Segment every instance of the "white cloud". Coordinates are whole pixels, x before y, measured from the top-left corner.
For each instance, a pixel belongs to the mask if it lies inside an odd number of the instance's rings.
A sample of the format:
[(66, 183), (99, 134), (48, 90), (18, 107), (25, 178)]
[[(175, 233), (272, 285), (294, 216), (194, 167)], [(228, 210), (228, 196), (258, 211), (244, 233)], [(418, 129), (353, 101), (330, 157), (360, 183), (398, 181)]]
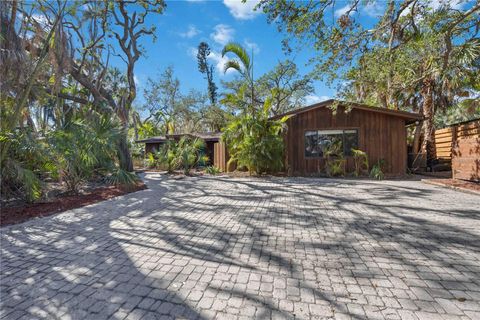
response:
[[(227, 56), (222, 57), (221, 53), (219, 52), (212, 51), (208, 57), (210, 59), (214, 61), (217, 72), (221, 75), (224, 75), (224, 67), (225, 63), (229, 60)], [(235, 71), (232, 69), (228, 69), (230, 70), (227, 70), (226, 74), (229, 74)]]
[(224, 45), (233, 40), (233, 36), (235, 32), (234, 29), (227, 25), (223, 24), (219, 24), (214, 27), (214, 31), (210, 36), (213, 40), (219, 44)]
[[(213, 61), (215, 68), (220, 76), (224, 76), (224, 67), (225, 63), (229, 60), (228, 57), (222, 57), (221, 52), (213, 51), (211, 51), (209, 56), (208, 57), (209, 60)], [(193, 47), (189, 47), (187, 51), (187, 55), (196, 60), (197, 58), (198, 48)], [(225, 74), (229, 74), (235, 71), (231, 69), (230, 69)]]
[(193, 47), (189, 47), (187, 51), (187, 54), (191, 57), (197, 59), (198, 48)]
[(262, 12), (254, 10), (255, 6), (259, 3), (259, 0), (247, 0), (245, 3), (240, 0), (223, 0), (224, 5), (227, 7), (234, 18), (240, 20), (249, 20), (254, 18)]
[(312, 95), (308, 95), (305, 97), (305, 101), (306, 105), (310, 105), (314, 104), (327, 100), (331, 99), (330, 98), (329, 96), (321, 95), (323, 96), (318, 96), (314, 94), (310, 94)]
[(253, 51), (253, 53), (258, 54), (260, 51), (260, 49), (257, 43), (254, 42), (247, 39), (245, 39), (244, 42), (244, 44), (246, 48), (249, 53)]
[(49, 27), (50, 30), (50, 27), (48, 19), (45, 15), (41, 14), (32, 14), (31, 17), (34, 21), (38, 23), (42, 26), (45, 27)]
[(139, 78), (138, 79), (137, 75), (134, 75), (134, 81), (136, 85), (137, 86), (141, 86), (141, 82)]
[(362, 12), (371, 17), (379, 17), (379, 16), (383, 15), (385, 8), (383, 3), (379, 2), (370, 2), (362, 8)]
[(184, 38), (192, 38), (199, 34), (201, 31), (198, 29), (193, 25), (189, 25), (188, 30), (184, 32), (179, 33), (180, 36)]
[[(351, 5), (347, 4), (347, 5), (343, 7), (336, 10), (335, 10), (334, 14), (337, 18), (341, 16), (342, 16), (347, 13), (347, 12), (351, 7)], [(349, 13), (351, 14), (354, 12)]]
[(428, 3), (428, 5), (431, 9), (435, 11), (443, 7), (447, 7), (451, 9), (458, 10), (464, 9), (463, 8), (465, 4), (466, 3), (461, 0), (439, 0), (437, 1), (433, 1)]
[[(467, 2), (466, 2), (462, 0), (439, 0), (437, 1), (431, 1), (426, 3), (427, 7), (431, 9), (432, 11), (436, 11), (442, 8), (445, 8), (455, 10), (461, 10), (463, 9)], [(411, 3), (401, 14), (402, 17), (412, 13), (412, 9), (413, 7)], [(416, 20), (422, 20), (423, 18), (417, 14), (415, 17)]]

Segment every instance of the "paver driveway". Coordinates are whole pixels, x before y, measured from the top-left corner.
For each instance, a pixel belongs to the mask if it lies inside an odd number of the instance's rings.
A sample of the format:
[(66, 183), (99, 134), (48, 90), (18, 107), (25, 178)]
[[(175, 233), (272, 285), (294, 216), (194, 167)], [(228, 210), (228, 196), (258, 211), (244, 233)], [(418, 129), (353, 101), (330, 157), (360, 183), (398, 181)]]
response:
[(379, 182), (298, 178), (244, 179), (213, 177), (174, 179), (150, 173), (145, 177), (150, 189), (61, 214), (1, 229), (1, 316), (8, 319), (25, 318), (99, 319), (212, 318), (259, 318), (418, 319), (480, 319), (480, 197), (427, 185), (414, 181), (387, 181)]

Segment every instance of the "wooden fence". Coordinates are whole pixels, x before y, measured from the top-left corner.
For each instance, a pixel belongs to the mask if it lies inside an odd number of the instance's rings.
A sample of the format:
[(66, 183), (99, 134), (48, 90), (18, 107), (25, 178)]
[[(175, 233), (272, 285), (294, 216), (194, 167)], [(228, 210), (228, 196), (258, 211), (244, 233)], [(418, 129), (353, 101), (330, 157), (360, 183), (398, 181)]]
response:
[(467, 122), (441, 129), (435, 131), (435, 135), (436, 153), (437, 159), (441, 160), (445, 160), (452, 161), (452, 148), (455, 142), (460, 139), (464, 139), (473, 136), (479, 136), (480, 132), (480, 120), (472, 120), (474, 121)]
[(222, 172), (226, 172), (227, 170), (227, 165), (228, 157), (226, 148), (225, 144), (221, 142), (218, 142), (214, 144), (214, 166), (215, 166), (221, 170)]
[(440, 129), (435, 131), (436, 148), (437, 158), (441, 161), (451, 163), (453, 179), (462, 179), (478, 181), (480, 174), (480, 119), (476, 119), (471, 121), (454, 125), (446, 128)]
[(457, 126), (452, 135), (452, 174), (454, 179), (461, 179), (479, 182), (480, 180), (480, 120), (476, 120), (459, 126)]

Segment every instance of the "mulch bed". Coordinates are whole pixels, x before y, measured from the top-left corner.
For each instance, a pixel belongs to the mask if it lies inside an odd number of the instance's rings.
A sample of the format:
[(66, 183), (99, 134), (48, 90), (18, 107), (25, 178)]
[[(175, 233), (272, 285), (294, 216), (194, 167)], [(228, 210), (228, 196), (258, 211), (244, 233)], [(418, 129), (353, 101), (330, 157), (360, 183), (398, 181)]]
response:
[(447, 187), (464, 191), (467, 191), (473, 193), (480, 194), (480, 183), (476, 183), (463, 180), (455, 179), (422, 179), (423, 182), (431, 184), (436, 185)]
[(77, 208), (102, 201), (133, 192), (146, 189), (146, 185), (142, 182), (137, 184), (135, 187), (127, 189), (113, 186), (97, 188), (85, 194), (62, 196), (53, 199), (47, 202), (41, 202), (13, 207), (9, 207), (1, 208), (0, 217), (0, 226), (4, 226), (24, 222), (33, 218), (47, 216), (65, 211), (71, 209)]

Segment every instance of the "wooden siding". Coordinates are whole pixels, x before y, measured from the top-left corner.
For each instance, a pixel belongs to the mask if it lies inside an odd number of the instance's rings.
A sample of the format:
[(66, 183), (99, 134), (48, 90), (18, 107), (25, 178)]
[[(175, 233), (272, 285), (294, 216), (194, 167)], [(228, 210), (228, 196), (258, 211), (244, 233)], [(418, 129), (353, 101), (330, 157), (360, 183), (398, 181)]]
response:
[(457, 140), (474, 136), (480, 136), (480, 120), (475, 120), (470, 122), (452, 126), (445, 128), (436, 130), (435, 133), (436, 155), (437, 159), (452, 161), (452, 147)]
[[(318, 108), (292, 116), (287, 122), (288, 129), (285, 135), (286, 151), (286, 168), (291, 175), (313, 175), (321, 173), (324, 168), (324, 160), (320, 158), (311, 158), (305, 157), (304, 150), (305, 145), (304, 136), (306, 130), (336, 129), (358, 129), (358, 147), (367, 153), (371, 167), (380, 159), (386, 160), (386, 173), (390, 175), (402, 175), (406, 173), (407, 161), (407, 151), (405, 119), (392, 115), (358, 109), (353, 109), (347, 113), (342, 106), (338, 106), (336, 114), (330, 108)], [(353, 157), (346, 157), (347, 163), (346, 168), (349, 173), (354, 170)]]
[(216, 142), (214, 145), (214, 166), (215, 166), (221, 170), (222, 172), (226, 172), (227, 170), (227, 166), (228, 156), (226, 148), (224, 143), (220, 142)]
[(436, 155), (437, 159), (442, 160), (451, 161), (452, 153), (452, 147), (453, 137), (452, 133), (454, 128), (446, 128), (440, 129), (435, 131), (435, 137)]
[(452, 169), (453, 179), (462, 179), (480, 182), (480, 120), (476, 120), (461, 125), (448, 128), (451, 129), (452, 141), (451, 149)]

